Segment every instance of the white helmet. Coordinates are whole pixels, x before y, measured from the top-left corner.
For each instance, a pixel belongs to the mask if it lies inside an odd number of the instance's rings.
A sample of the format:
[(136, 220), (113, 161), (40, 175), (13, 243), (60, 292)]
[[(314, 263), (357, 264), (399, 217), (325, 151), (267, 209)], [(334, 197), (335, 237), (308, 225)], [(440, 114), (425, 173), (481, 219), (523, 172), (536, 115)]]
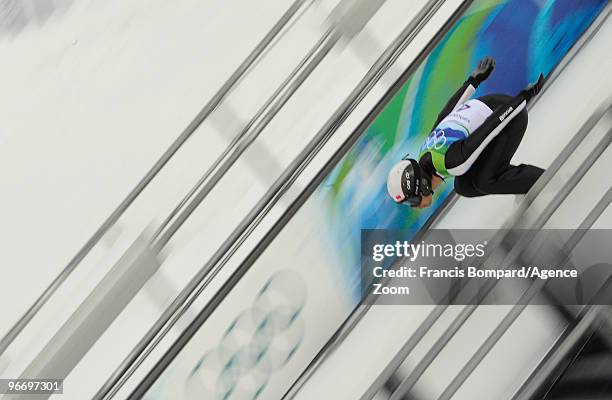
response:
[(395, 202), (400, 203), (408, 202), (411, 206), (416, 206), (420, 204), (423, 195), (427, 196), (433, 193), (431, 189), (431, 179), (428, 179), (417, 161), (409, 158), (405, 158), (393, 166), (389, 172), (387, 179), (387, 189), (389, 194)]

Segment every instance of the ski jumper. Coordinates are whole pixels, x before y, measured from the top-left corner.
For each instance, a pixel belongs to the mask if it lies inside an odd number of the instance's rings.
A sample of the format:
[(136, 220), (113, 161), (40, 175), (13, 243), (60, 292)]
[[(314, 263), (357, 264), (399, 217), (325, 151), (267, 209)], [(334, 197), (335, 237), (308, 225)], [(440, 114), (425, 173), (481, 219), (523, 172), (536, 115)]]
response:
[(540, 168), (523, 164), (516, 166), (509, 163), (521, 142), (527, 126), (526, 100), (522, 94), (513, 97), (500, 94), (487, 95), (474, 99), (470, 99), (477, 87), (476, 81), (470, 77), (450, 99), (438, 117), (431, 132), (421, 147), (419, 153), (419, 163), (427, 173), (445, 176), (455, 176), (455, 190), (462, 196), (473, 197), (491, 194), (523, 194), (527, 192), (544, 171)]

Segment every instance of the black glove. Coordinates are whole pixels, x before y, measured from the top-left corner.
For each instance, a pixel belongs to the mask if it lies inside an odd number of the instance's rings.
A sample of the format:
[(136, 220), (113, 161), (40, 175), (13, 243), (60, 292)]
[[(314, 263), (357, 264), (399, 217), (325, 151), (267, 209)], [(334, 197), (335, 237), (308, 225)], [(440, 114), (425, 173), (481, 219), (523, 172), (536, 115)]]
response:
[(495, 68), (495, 62), (494, 58), (490, 56), (486, 56), (480, 60), (477, 66), (472, 73), (470, 77), (471, 78), (470, 82), (476, 87), (481, 83), (487, 79)]
[(528, 102), (534, 97), (538, 94), (539, 94), (543, 87), (545, 82), (545, 78), (543, 74), (540, 74), (538, 80), (534, 83), (530, 83), (526, 88), (521, 91), (526, 101)]

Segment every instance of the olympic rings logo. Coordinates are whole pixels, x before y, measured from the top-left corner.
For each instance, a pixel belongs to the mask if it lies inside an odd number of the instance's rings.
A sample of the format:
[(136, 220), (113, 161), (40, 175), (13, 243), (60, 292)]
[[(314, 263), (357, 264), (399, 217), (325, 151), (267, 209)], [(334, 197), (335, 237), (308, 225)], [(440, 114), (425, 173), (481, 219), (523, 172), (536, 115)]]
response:
[(282, 270), (271, 277), (258, 293), (252, 306), (238, 315), (226, 330), (218, 346), (205, 354), (197, 363), (185, 384), (186, 399), (235, 400), (255, 400), (264, 390), (273, 373), (287, 364), (301, 344), (305, 332), (304, 323), (300, 315), (307, 298), (305, 282), (297, 272), (290, 270)]
[(447, 141), (445, 134), (443, 129), (437, 129), (430, 133), (430, 134), (427, 138), (425, 144), (428, 150), (434, 149), (436, 150), (440, 149), (444, 147)]

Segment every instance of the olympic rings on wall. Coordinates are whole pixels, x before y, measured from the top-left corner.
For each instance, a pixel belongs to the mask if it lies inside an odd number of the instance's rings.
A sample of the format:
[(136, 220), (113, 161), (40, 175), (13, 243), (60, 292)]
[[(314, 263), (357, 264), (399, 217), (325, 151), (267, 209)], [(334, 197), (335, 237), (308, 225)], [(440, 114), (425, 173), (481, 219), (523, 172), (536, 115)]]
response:
[(210, 350), (199, 360), (186, 382), (185, 392), (188, 400), (208, 399), (213, 400), (255, 400), (264, 390), (273, 373), (286, 365), (301, 344), (305, 333), (304, 324), (300, 315), (307, 298), (306, 285), (298, 273), (292, 270), (283, 270), (274, 274), (265, 284), (255, 298), (252, 306), (242, 312), (234, 319), (225, 332), (218, 346)]

